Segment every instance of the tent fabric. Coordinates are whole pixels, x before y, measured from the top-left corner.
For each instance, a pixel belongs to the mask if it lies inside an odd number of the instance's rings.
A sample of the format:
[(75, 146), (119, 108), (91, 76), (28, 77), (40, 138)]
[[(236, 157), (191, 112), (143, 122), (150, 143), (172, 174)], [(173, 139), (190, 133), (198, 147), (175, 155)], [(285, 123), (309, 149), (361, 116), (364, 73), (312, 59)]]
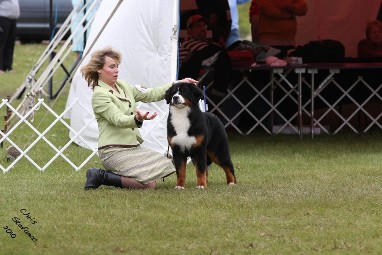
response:
[[(177, 0), (147, 0), (135, 1), (109, 0), (102, 1), (92, 25), (85, 51), (84, 58), (73, 78), (67, 102), (67, 106), (71, 105), (75, 99), (79, 100), (65, 117), (70, 118), (70, 126), (77, 131), (84, 127), (85, 123), (90, 122), (81, 134), (86, 143), (76, 137), (74, 141), (80, 146), (93, 149), (97, 148), (98, 128), (91, 107), (92, 90), (88, 87), (80, 72), (81, 67), (89, 61), (91, 53), (98, 49), (108, 46), (120, 51), (122, 55), (122, 61), (119, 67), (119, 78), (124, 80), (133, 85), (137, 84), (149, 87), (157, 87), (174, 81), (176, 77), (176, 64), (177, 54), (177, 49), (171, 49), (178, 46), (177, 42), (172, 42), (178, 38), (173, 34), (177, 29), (173, 29), (178, 18), (173, 15), (174, 11), (178, 12)], [(153, 120), (144, 122), (143, 126), (140, 130), (141, 134), (145, 141), (143, 145), (164, 154), (167, 150), (167, 138), (166, 129), (168, 106), (164, 100), (156, 103), (139, 104), (138, 109), (151, 112), (157, 112), (158, 116)], [(110, 17), (113, 10), (120, 1), (123, 1), (102, 32), (98, 33)], [(76, 135), (71, 131), (69, 135), (72, 139)]]
[(340, 41), (345, 47), (345, 56), (350, 57), (357, 57), (357, 45), (359, 41), (365, 37), (365, 31), (366, 23), (370, 21), (376, 20), (377, 15), (381, 1), (379, 0), (318, 0), (306, 0), (308, 5), (308, 12), (306, 16), (300, 17), (297, 19), (298, 27), (296, 38), (296, 44), (303, 45), (311, 41), (329, 39)]

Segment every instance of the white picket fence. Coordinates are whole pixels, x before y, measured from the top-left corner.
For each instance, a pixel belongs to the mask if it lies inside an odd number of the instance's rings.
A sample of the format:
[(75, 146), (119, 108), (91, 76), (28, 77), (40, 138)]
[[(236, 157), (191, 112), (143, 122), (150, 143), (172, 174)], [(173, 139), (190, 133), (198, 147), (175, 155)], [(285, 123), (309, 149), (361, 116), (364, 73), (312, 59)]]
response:
[[(86, 129), (89, 123), (83, 126), (80, 131), (73, 130), (68, 122), (64, 118), (65, 114), (72, 109), (74, 104), (79, 104), (89, 115), (93, 116), (86, 107), (81, 105), (78, 99), (74, 99), (71, 104), (67, 106), (63, 112), (58, 114), (43, 98), (44, 89), (51, 81), (54, 75), (71, 52), (71, 44), (80, 38), (73, 35), (84, 33), (88, 30), (94, 17), (87, 22), (85, 26), (82, 25), (97, 5), (96, 0), (85, 4), (80, 12), (85, 13), (78, 25), (72, 32), (69, 37), (64, 40), (65, 35), (70, 31), (71, 21), (74, 11), (69, 15), (27, 76), (23, 84), (18, 88), (13, 96), (2, 100), (0, 107), (0, 113), (5, 113), (3, 122), (1, 126), (0, 148), (0, 167), (3, 172), (7, 172), (18, 165), (23, 166), (26, 161), (42, 172), (54, 163), (63, 160), (71, 167), (78, 171), (93, 158), (97, 152), (97, 148), (91, 148), (90, 144), (87, 149), (77, 146), (73, 141), (82, 141), (83, 145), (87, 146), (87, 142), (81, 137), (81, 132)], [(120, 0), (110, 15), (110, 19), (123, 1)], [(27, 95), (20, 102), (14, 101), (24, 93)], [(38, 120), (34, 121), (35, 115), (39, 115)], [(16, 103), (20, 104), (16, 107), (12, 107)], [(50, 57), (54, 51), (54, 58)], [(69, 138), (69, 133), (74, 134)], [(50, 92), (48, 99), (52, 95)]]
[[(68, 122), (64, 118), (65, 114), (77, 103), (90, 115), (92, 114), (78, 102), (78, 98), (74, 99), (72, 103), (62, 113), (58, 114), (47, 104), (43, 98), (35, 99), (31, 97), (29, 101), (26, 100), (20, 112), (12, 106), (7, 99), (3, 99), (0, 105), (0, 111), (14, 114), (11, 120), (5, 118), (4, 125), (6, 128), (0, 131), (1, 136), (0, 143), (3, 147), (3, 152), (4, 156), (0, 160), (0, 167), (3, 172), (7, 172), (25, 160), (29, 161), (33, 166), (41, 171), (45, 170), (55, 162), (59, 160), (63, 160), (71, 167), (77, 171), (92, 159), (97, 152), (97, 148), (91, 148), (90, 144), (87, 149), (77, 146), (73, 141), (78, 138), (86, 145), (87, 143), (81, 136), (82, 131), (86, 129), (89, 123), (86, 123), (79, 131), (73, 130)], [(44, 116), (37, 121), (33, 121), (37, 110)], [(75, 135), (69, 138), (69, 131)]]

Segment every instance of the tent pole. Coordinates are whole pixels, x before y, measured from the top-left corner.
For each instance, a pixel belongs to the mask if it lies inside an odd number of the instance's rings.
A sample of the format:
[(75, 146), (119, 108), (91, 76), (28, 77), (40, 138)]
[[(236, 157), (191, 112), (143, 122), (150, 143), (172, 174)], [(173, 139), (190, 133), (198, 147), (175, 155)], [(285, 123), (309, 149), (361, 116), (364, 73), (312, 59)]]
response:
[[(123, 0), (119, 0), (117, 4), (109, 16), (107, 20), (104, 24), (101, 29), (98, 33), (96, 37), (93, 41), (88, 50), (76, 67), (73, 71), (71, 75), (68, 79), (69, 81), (76, 72), (83, 60), (84, 60), (85, 56), (87, 56), (102, 33), (120, 6), (122, 4)], [(31, 89), (30, 93), (34, 94), (38, 92), (41, 86), (41, 82), (38, 82), (42, 79), (39, 79), (37, 83)], [(22, 106), (25, 100), (24, 98), (23, 100), (16, 109), (18, 111)], [(41, 76), (49, 76), (52, 74), (46, 74), (45, 71)], [(13, 113), (10, 118), (11, 120), (14, 116), (14, 115)], [(64, 47), (66, 47), (67, 42), (65, 42)], [(54, 96), (57, 98), (58, 94)], [(48, 64), (51, 65), (51, 64), (52, 63)], [(51, 72), (53, 71), (48, 71)]]
[[(50, 0), (49, 13), (50, 26), (49, 27), (49, 43), (51, 40), (52, 36), (54, 32), (53, 16), (53, 0)], [(52, 78), (49, 81), (48, 92), (49, 96), (49, 100), (51, 98), (52, 90), (53, 83)], [(54, 51), (52, 51), (50, 55), (50, 61), (52, 61), (54, 57)]]
[(82, 63), (83, 61), (90, 52), (93, 47), (98, 40), (100, 36), (105, 29), (109, 23), (111, 19), (114, 15), (120, 6), (122, 4), (123, 0), (119, 0), (119, 1), (104, 24), (103, 25), (99, 32), (97, 34), (95, 38), (90, 45), (86, 52), (84, 49), (84, 53), (81, 59), (69, 78), (68, 80), (71, 80), (73, 73), (74, 75), (77, 71), (77, 70)]

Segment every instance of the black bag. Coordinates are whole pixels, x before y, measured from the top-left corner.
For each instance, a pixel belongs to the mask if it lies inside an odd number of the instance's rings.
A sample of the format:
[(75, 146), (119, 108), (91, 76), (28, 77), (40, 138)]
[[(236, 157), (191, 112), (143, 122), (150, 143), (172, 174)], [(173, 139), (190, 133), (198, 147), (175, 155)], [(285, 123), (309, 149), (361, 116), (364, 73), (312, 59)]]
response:
[(327, 39), (326, 40), (312, 41), (302, 46), (297, 46), (294, 52), (289, 55), (292, 56), (302, 57), (304, 63), (339, 63), (345, 61), (345, 49), (344, 45), (340, 42), (335, 40)]

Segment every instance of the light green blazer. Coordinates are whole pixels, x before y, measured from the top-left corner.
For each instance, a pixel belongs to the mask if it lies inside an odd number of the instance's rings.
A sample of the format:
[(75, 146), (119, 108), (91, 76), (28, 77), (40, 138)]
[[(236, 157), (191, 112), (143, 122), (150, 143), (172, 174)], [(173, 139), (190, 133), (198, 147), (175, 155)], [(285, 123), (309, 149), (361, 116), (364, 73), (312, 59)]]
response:
[(134, 119), (135, 113), (136, 102), (156, 102), (164, 99), (165, 91), (172, 86), (169, 84), (159, 87), (153, 88), (146, 88), (138, 86), (132, 86), (121, 80), (117, 80), (117, 86), (119, 93), (115, 91), (108, 85), (99, 80), (99, 86), (94, 86), (94, 92), (92, 96), (92, 106), (98, 125), (99, 132), (98, 147), (115, 144), (124, 145), (135, 145), (144, 142), (138, 130), (140, 126)]

